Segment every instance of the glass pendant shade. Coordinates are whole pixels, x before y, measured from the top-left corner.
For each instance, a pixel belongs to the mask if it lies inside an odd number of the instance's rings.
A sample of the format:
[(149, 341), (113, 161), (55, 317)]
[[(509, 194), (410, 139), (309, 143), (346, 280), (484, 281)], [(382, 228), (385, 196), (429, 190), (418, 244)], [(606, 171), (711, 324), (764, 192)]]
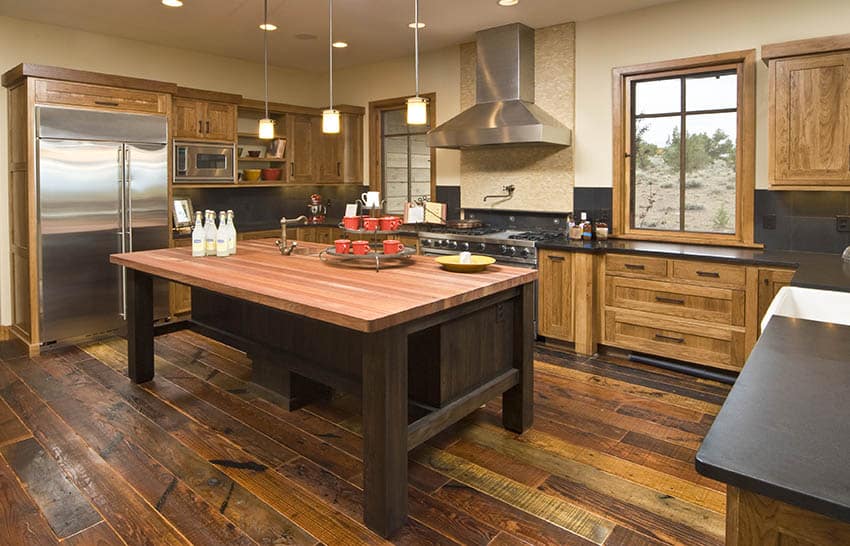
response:
[(428, 123), (427, 104), (427, 99), (416, 96), (407, 99), (407, 125), (425, 125)]
[(275, 136), (275, 121), (271, 119), (267, 118), (259, 119), (258, 131), (258, 135), (260, 139), (273, 139)]
[(340, 114), (338, 110), (332, 109), (325, 109), (322, 114), (322, 131), (326, 134), (336, 134), (340, 133)]

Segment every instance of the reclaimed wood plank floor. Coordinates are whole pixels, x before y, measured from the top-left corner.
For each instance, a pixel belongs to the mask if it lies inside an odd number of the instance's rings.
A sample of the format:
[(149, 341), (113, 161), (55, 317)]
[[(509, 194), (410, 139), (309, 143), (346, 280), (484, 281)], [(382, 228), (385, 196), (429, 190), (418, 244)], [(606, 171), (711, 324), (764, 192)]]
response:
[(359, 399), (341, 395), (290, 413), (278, 407), (276, 395), (249, 383), (251, 362), (243, 353), (186, 329), (156, 338), (157, 379), (140, 387), (126, 379), (126, 342), (116, 338), (54, 350), (31, 359), (6, 341), (0, 346), (0, 546), (27, 544), (183, 544), (212, 545), (316, 544), (629, 545), (719, 545), (723, 543), (725, 486), (697, 474), (693, 467), (695, 452), (729, 390), (727, 386), (610, 357), (585, 358), (539, 345), (535, 355), (535, 425), (522, 437), (500, 428), (500, 400), (494, 401), (410, 453), (410, 521), (388, 542), (362, 526), (362, 471)]

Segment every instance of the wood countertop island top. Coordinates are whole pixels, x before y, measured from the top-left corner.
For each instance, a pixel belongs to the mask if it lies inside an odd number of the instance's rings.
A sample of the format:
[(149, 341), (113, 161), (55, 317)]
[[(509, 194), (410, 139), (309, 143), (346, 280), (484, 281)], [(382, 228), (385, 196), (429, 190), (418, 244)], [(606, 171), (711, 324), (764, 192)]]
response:
[[(193, 258), (191, 248), (185, 247), (117, 254), (110, 256), (111, 263), (177, 282), (245, 300), (294, 314), (308, 317), (362, 332), (374, 332), (411, 321), (533, 281), (537, 278), (536, 270), (492, 264), (485, 272), (470, 274), (453, 273), (443, 270), (432, 257), (413, 256), (413, 265), (381, 269), (354, 267), (323, 262), (315, 255), (298, 255), (282, 256), (271, 238), (240, 242), (237, 254), (226, 258), (212, 257)], [(299, 248), (322, 249), (326, 247), (309, 243), (299, 243)]]

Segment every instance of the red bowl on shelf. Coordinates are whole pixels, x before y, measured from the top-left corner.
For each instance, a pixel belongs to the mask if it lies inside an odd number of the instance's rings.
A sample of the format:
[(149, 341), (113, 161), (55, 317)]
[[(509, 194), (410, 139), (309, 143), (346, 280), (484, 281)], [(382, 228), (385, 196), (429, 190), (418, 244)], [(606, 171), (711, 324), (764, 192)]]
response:
[(282, 172), (282, 168), (263, 168), (261, 174), (262, 180), (267, 181), (276, 181), (281, 179)]

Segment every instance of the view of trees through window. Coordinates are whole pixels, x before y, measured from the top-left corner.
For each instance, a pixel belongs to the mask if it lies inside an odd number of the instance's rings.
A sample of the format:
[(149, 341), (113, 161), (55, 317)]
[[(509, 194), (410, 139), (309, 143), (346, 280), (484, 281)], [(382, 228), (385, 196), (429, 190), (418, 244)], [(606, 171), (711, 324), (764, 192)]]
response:
[(736, 193), (737, 103), (737, 76), (735, 72), (726, 71), (687, 75), (670, 78), (632, 82), (632, 145), (631, 168), (632, 228), (713, 233), (735, 233)]

